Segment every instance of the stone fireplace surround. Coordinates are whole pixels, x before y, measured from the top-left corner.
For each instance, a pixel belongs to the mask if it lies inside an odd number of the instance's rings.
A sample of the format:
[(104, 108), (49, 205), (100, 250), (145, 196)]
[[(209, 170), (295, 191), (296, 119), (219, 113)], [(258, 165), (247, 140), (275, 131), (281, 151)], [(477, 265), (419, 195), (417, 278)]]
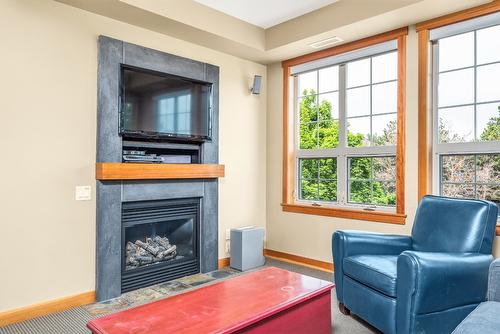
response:
[[(200, 272), (208, 272), (217, 269), (218, 250), (218, 179), (206, 179), (186, 180), (168, 180), (96, 181), (97, 196), (96, 231), (96, 300), (101, 301), (119, 296), (121, 292), (122, 254), (122, 223), (121, 219), (122, 203), (128, 202), (191, 198), (200, 198), (200, 229), (199, 234)], [(219, 67), (143, 47), (104, 36), (99, 36), (97, 144), (97, 162), (122, 162), (122, 138), (119, 134), (120, 68), (121, 64), (180, 76), (213, 83), (212, 119), (212, 141), (203, 143), (201, 147), (201, 163), (218, 164), (218, 115)]]

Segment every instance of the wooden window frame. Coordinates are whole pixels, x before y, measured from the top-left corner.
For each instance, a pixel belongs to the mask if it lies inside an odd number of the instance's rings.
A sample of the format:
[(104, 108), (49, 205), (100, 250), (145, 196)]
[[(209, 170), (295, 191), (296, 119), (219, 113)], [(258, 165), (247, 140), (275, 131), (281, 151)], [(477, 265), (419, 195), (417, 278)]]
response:
[[(436, 18), (416, 24), (416, 30), (418, 34), (418, 197), (419, 202), (423, 196), (432, 192), (432, 142), (429, 131), (429, 123), (432, 119), (430, 97), (431, 97), (430, 76), (432, 73), (430, 69), (431, 64), (430, 59), (430, 30), (494, 13), (500, 11), (500, 1), (496, 0), (493, 2)], [(500, 225), (496, 226), (496, 235), (500, 237)]]
[[(283, 152), (282, 193), (282, 211), (289, 212), (352, 219), (394, 224), (405, 224), (406, 219), (405, 208), (405, 122), (406, 96), (406, 39), (408, 32), (408, 27), (401, 28), (334, 47), (290, 59), (282, 62), (283, 74)], [(340, 207), (329, 207), (295, 202), (293, 195), (295, 187), (295, 178), (297, 174), (295, 163), (294, 122), (294, 116), (290, 101), (291, 67), (316, 60), (337, 55), (389, 41), (397, 40), (398, 62), (398, 88), (397, 119), (396, 170), (396, 212), (378, 211), (373, 211)]]

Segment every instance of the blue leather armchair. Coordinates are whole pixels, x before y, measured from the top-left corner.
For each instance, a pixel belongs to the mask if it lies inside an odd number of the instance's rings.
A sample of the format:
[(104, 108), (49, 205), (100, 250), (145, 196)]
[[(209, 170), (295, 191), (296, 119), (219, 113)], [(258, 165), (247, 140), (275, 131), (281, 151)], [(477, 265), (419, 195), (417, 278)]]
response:
[(488, 269), (493, 258), (491, 254), (498, 212), (497, 206), (491, 202), (479, 200), (449, 198), (434, 196), (425, 196), (418, 207), (411, 236), (385, 235), (355, 231), (336, 231), (332, 239), (336, 289), (340, 310), (346, 315), (351, 311), (385, 333), (450, 333), (477, 305), (485, 300), (487, 291)]

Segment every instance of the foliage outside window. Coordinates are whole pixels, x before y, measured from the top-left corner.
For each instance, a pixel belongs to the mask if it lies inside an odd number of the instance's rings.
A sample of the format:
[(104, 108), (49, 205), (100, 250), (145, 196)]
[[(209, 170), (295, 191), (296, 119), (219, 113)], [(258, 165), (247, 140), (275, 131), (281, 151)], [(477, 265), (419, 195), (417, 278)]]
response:
[(397, 113), (398, 105), (397, 94), (398, 80), (397, 51), (391, 51), (300, 74), (295, 77), (298, 132), (296, 137), (298, 174), (296, 199), (306, 201), (327, 202), (343, 205), (395, 206), (396, 202), (396, 162)]
[(433, 166), (435, 173), (434, 192), (447, 196), (454, 197), (487, 199), (495, 202), (500, 206), (500, 93), (498, 82), (500, 75), (500, 25), (498, 25), (442, 38), (434, 41), (433, 48), (435, 67), (434, 80), (435, 84), (434, 123), (434, 157)]

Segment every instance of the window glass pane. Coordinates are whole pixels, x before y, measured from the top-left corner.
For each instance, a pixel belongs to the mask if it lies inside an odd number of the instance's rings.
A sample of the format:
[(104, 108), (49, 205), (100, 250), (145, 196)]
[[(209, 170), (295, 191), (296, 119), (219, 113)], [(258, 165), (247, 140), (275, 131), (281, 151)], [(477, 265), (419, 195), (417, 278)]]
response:
[(477, 185), (476, 193), (476, 197), (480, 199), (488, 200), (493, 202), (496, 203), (500, 210), (500, 184), (479, 184), (481, 185)]
[(395, 182), (373, 182), (372, 195), (372, 200), (371, 204), (382, 205), (396, 205), (396, 197)]
[(346, 90), (346, 111), (347, 117), (359, 116), (366, 115), (370, 115), (370, 86), (365, 87), (350, 89)]
[(300, 177), (303, 179), (317, 179), (319, 170), (318, 165), (319, 160), (317, 159), (300, 159)]
[(300, 171), (300, 189), (299, 198), (306, 200), (336, 201), (337, 197), (337, 166), (335, 158), (310, 158), (306, 159), (299, 159)]
[(300, 199), (307, 200), (317, 200), (318, 198), (318, 183), (317, 179), (315, 180), (301, 180)]
[(369, 181), (349, 181), (349, 203), (362, 203), (367, 204), (371, 202), (371, 198), (372, 188), (371, 190), (372, 183)]
[(311, 71), (313, 72), (309, 72), (302, 74), (298, 75), (298, 95), (300, 96), (312, 94), (317, 93), (317, 71)]
[(339, 66), (330, 67), (323, 69), (319, 70), (319, 93), (335, 91), (339, 89)]
[(370, 144), (368, 139), (370, 135), (370, 116), (366, 117), (362, 117), (354, 118), (347, 119), (348, 129), (347, 127), (348, 137), (348, 147), (356, 147), (369, 146)]
[(370, 84), (370, 58), (364, 59), (347, 63), (346, 67), (347, 83), (347, 88), (355, 87)]
[(397, 136), (397, 114), (389, 114), (387, 115), (383, 115), (373, 116), (372, 121), (372, 131), (371, 140), (372, 144), (376, 146), (395, 145)]
[(449, 197), (468, 198), (474, 198), (475, 196), (474, 189), (474, 185), (472, 184), (467, 184), (464, 183), (460, 184), (442, 184), (442, 195), (445, 196)]
[(373, 179), (379, 181), (390, 181), (394, 182), (396, 179), (396, 161), (395, 157), (377, 157), (372, 159), (373, 167)]
[(474, 106), (466, 106), (464, 107), (460, 107), (439, 109), (438, 113), (439, 121), (439, 142), (445, 143), (458, 142), (466, 142), (474, 140)]
[(335, 181), (320, 181), (319, 184), (319, 200), (322, 201), (330, 201), (332, 202), (337, 200), (337, 182)]
[(320, 179), (325, 180), (336, 180), (337, 178), (337, 166), (336, 159), (330, 158), (326, 159), (320, 159), (320, 165), (319, 169), (320, 173), (319, 175)]
[(300, 149), (313, 149), (318, 147), (318, 126), (317, 122), (313, 122), (307, 123), (300, 124), (299, 135), (299, 145)]
[(441, 157), (441, 177), (443, 182), (462, 183), (467, 182), (469, 183), (474, 182), (475, 175), (475, 159), (473, 155), (447, 155)]
[(350, 203), (356, 203), (380, 205), (395, 205), (396, 201), (395, 176), (396, 170), (395, 157), (355, 157), (348, 158), (349, 164), (349, 193), (348, 197)]
[(353, 180), (367, 180), (371, 179), (372, 172), (371, 171), (371, 158), (367, 157), (363, 157), (359, 158), (358, 157), (354, 158), (349, 158), (349, 178)]
[(474, 102), (474, 69), (468, 69), (455, 71), (439, 74), (438, 91), (438, 101), (439, 107), (460, 105)]
[(319, 94), (319, 117), (321, 120), (338, 119), (339, 117), (339, 92), (334, 92), (332, 93)]
[(498, 82), (500, 78), (500, 64), (493, 64), (491, 65), (486, 65), (477, 67), (477, 102), (483, 102), (496, 101), (500, 100), (500, 86)]
[(461, 155), (441, 156), (441, 194), (446, 196), (455, 197), (476, 198), (490, 200), (500, 205), (500, 154), (479, 154), (475, 155)]
[(393, 52), (374, 57), (372, 59), (372, 82), (374, 83), (387, 81), (392, 80), (397, 80), (397, 51)]
[(481, 183), (500, 184), (500, 154), (492, 154), (490, 155), (478, 155), (476, 159), (477, 163), (476, 172), (476, 181)]
[(500, 61), (500, 26), (495, 26), (490, 28), (482, 29), (477, 31), (477, 63), (482, 64)]
[(500, 103), (491, 103), (487, 104), (480, 104), (476, 106), (477, 135), (477, 139), (483, 141), (500, 141)]
[(301, 98), (298, 99), (300, 118), (300, 123), (307, 123), (315, 121), (317, 121), (318, 117), (317, 100), (317, 96), (315, 95), (305, 97)]
[(397, 113), (397, 82), (390, 82), (388, 83), (378, 84), (372, 86), (372, 114), (389, 113)]
[(466, 67), (474, 65), (474, 33), (471, 32), (466, 33), (441, 39), (439, 41), (439, 71), (444, 71)]
[(328, 121), (322, 121), (318, 123), (318, 132), (319, 148), (334, 148), (338, 147), (338, 134), (339, 124), (338, 120), (330, 120)]

